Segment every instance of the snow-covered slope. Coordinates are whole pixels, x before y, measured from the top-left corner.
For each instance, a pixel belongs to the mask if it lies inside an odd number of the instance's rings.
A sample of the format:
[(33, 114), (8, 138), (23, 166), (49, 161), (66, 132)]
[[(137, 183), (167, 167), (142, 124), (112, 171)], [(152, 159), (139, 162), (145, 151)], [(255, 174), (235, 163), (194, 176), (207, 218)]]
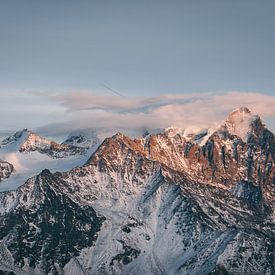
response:
[(265, 128), (261, 129), (253, 126), (252, 137), (245, 140), (223, 128), (213, 132), (202, 146), (194, 140), (186, 138), (181, 133), (148, 135), (140, 139), (131, 139), (120, 133), (106, 139), (84, 164), (67, 172), (52, 172), (45, 170), (30, 179), (16, 190), (0, 193), (0, 270), (11, 271), (17, 274), (100, 274), (267, 274), (273, 274), (274, 230), (272, 203), (274, 199), (274, 135)]
[(0, 185), (0, 191), (12, 190), (23, 184), (28, 178), (39, 173), (45, 168), (50, 169), (53, 171), (66, 171), (85, 163), (93, 151), (97, 148), (98, 144), (94, 141), (90, 143), (86, 143), (87, 146), (78, 146), (74, 144), (65, 144), (67, 143), (60, 144), (42, 137), (35, 133), (27, 129), (23, 129), (22, 131), (19, 131), (4, 140), (0, 143), (0, 159), (11, 164), (13, 173), (10, 177), (3, 177), (3, 180)]
[(0, 144), (1, 151), (6, 152), (25, 152), (27, 153), (36, 151), (42, 154), (45, 154), (53, 158), (64, 158), (73, 155), (82, 154), (85, 152), (85, 148), (79, 147), (73, 145), (65, 144), (59, 144), (55, 142), (42, 137), (35, 133), (27, 129), (23, 129), (22, 131), (17, 132), (13, 135), (3, 140)]

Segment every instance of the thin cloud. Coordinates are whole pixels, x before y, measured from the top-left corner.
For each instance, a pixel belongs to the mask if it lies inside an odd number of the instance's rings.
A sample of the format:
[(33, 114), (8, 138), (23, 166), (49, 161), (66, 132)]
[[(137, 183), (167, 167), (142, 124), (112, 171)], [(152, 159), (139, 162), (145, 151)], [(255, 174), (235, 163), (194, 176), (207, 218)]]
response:
[(72, 130), (89, 128), (102, 129), (109, 129), (111, 133), (117, 131), (138, 133), (147, 129), (164, 128), (172, 125), (179, 127), (187, 128), (191, 126), (196, 126), (199, 128), (208, 128), (221, 121), (234, 109), (241, 106), (247, 106), (253, 113), (258, 114), (265, 120), (269, 121), (269, 126), (273, 131), (275, 128), (275, 96), (265, 95), (258, 93), (248, 93), (233, 91), (221, 95), (214, 94), (166, 95), (154, 97), (119, 97), (115, 95), (98, 95), (94, 93), (84, 92), (79, 92), (63, 93), (55, 95), (51, 98), (54, 102), (59, 104), (65, 112), (67, 119), (58, 123), (49, 124), (39, 128), (39, 131), (51, 135), (58, 135), (71, 132)]
[[(156, 97), (119, 97), (111, 95), (99, 95), (94, 93), (86, 92), (73, 92), (69, 93), (64, 93), (52, 96), (53, 101), (59, 101), (62, 106), (66, 108), (68, 112), (74, 112), (84, 110), (107, 110), (112, 112), (127, 113), (127, 112), (132, 113), (145, 112), (152, 111), (160, 107), (172, 104), (184, 104), (192, 102), (197, 100), (201, 98), (202, 94), (182, 95), (164, 95)], [(204, 94), (205, 97), (209, 94)]]

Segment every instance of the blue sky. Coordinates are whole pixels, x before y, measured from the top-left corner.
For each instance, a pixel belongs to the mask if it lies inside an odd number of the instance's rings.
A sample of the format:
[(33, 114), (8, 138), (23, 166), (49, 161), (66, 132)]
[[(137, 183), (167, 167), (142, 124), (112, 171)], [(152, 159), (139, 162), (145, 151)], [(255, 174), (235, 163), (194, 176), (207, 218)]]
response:
[[(275, 1), (235, 0), (228, 1), (224, 0), (138, 1), (97, 1), (49, 0), (45, 1), (29, 0), (24, 1), (0, 1), (0, 103), (0, 115), (8, 118), (0, 130), (28, 127), (36, 128), (40, 125), (64, 120), (61, 115), (65, 107), (44, 98), (42, 112), (37, 106), (41, 103), (36, 93), (47, 93), (51, 99), (53, 94), (80, 91), (87, 91), (101, 95), (113, 94), (106, 85), (126, 97), (146, 96), (201, 94), (202, 99), (208, 93), (223, 95), (231, 91), (248, 92), (275, 96), (275, 31)], [(271, 115), (267, 121), (274, 121)]]

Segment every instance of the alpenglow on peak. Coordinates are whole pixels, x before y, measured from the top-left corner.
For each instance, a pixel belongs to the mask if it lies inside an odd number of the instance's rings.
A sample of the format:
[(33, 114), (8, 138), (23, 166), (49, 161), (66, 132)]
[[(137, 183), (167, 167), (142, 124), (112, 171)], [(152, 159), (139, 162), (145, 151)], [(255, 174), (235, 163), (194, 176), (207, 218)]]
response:
[(231, 134), (239, 136), (242, 140), (246, 141), (247, 138), (249, 134), (253, 129), (252, 125), (254, 121), (258, 120), (261, 121), (259, 116), (254, 114), (246, 107), (241, 107), (232, 111), (227, 118), (224, 124), (226, 128)]

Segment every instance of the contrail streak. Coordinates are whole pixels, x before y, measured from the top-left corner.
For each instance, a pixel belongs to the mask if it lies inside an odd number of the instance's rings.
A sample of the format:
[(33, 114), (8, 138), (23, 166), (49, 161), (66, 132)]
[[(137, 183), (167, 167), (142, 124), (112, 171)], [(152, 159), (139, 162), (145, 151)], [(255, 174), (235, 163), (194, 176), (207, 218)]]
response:
[(104, 87), (110, 91), (114, 94), (118, 96), (124, 97), (123, 96), (123, 95), (117, 91), (113, 89), (104, 83), (103, 82), (99, 82), (100, 85)]

